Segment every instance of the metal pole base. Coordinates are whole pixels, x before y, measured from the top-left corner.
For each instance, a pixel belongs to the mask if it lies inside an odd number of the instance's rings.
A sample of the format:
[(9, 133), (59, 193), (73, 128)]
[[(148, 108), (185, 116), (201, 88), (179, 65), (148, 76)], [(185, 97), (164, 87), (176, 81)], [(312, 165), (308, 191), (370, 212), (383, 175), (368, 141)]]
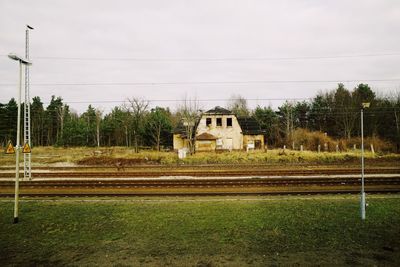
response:
[(361, 208), (361, 219), (364, 220), (365, 220), (366, 214), (366, 197), (365, 192), (362, 192), (361, 197), (361, 204), (360, 202)]
[(18, 217), (15, 217), (13, 221), (13, 224), (17, 224), (19, 220), (18, 221)]

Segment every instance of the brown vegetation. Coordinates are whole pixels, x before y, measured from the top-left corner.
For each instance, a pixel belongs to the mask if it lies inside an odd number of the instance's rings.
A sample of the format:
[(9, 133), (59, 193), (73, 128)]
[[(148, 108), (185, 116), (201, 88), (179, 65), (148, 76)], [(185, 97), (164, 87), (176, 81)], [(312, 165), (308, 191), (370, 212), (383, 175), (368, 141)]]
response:
[[(332, 138), (324, 133), (316, 131), (312, 132), (306, 129), (298, 128), (293, 133), (293, 141), (297, 150), (299, 149), (300, 145), (303, 145), (304, 150), (318, 151), (318, 145), (322, 151), (336, 152), (336, 148), (341, 152), (348, 151), (354, 149), (354, 144), (357, 150), (361, 148), (361, 137), (356, 137), (349, 139), (344, 138), (336, 140)], [(371, 144), (376, 152), (395, 152), (396, 148), (395, 145), (388, 141), (382, 139), (378, 137), (365, 137), (364, 140), (364, 148), (367, 150), (371, 150)]]

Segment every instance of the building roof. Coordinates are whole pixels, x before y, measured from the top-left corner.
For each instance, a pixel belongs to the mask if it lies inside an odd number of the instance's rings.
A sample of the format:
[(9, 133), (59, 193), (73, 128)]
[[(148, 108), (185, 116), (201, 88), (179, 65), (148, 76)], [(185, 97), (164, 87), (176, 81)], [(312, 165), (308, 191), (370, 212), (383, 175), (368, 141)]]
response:
[(184, 134), (185, 132), (185, 128), (182, 122), (183, 121), (179, 121), (175, 128), (173, 130), (173, 134)]
[(214, 140), (218, 139), (213, 135), (205, 132), (201, 134), (196, 137), (196, 140)]
[(232, 115), (233, 113), (229, 110), (226, 109), (219, 106), (217, 106), (212, 109), (205, 112), (204, 114), (222, 115)]
[(262, 130), (259, 124), (254, 118), (250, 117), (237, 117), (238, 122), (242, 130), (242, 133), (245, 135), (252, 135), (265, 134), (265, 131)]
[[(180, 134), (182, 138), (187, 138), (186, 133), (187, 128), (186, 127), (183, 122), (184, 121), (179, 121), (175, 128), (173, 130), (173, 134)], [(197, 119), (195, 123), (196, 124), (192, 126), (192, 135), (194, 135), (196, 131), (198, 125), (200, 121), (200, 119)]]

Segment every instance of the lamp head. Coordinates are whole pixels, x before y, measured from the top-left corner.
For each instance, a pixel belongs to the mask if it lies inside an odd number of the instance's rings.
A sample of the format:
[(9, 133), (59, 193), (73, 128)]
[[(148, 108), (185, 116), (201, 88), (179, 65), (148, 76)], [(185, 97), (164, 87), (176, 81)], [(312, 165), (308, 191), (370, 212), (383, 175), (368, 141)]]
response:
[(28, 65), (32, 65), (32, 62), (27, 59), (26, 59), (15, 54), (14, 53), (10, 53), (8, 56), (9, 58), (14, 60), (19, 61), (23, 64)]
[(369, 108), (370, 106), (370, 102), (366, 102), (362, 103), (362, 108)]

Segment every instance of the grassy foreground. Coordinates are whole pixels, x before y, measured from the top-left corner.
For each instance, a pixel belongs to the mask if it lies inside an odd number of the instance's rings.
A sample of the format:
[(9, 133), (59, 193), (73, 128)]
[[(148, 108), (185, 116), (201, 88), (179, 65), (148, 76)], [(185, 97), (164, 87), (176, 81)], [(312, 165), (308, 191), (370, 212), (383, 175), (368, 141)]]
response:
[(174, 198), (154, 199), (134, 198), (126, 199), (114, 198), (106, 199), (58, 200), (54, 201), (26, 200), (21, 203), (20, 224), (12, 225), (13, 204), (10, 199), (0, 200), (0, 265), (5, 266), (15, 265), (30, 266), (36, 265), (53, 266), (65, 265), (172, 266), (246, 266), (285, 265), (378, 265), (395, 266), (400, 264), (400, 195), (392, 196), (368, 196), (367, 220), (363, 222), (359, 219), (358, 196), (291, 197), (275, 197), (246, 199), (212, 198)]
[[(223, 152), (219, 153), (211, 152), (199, 152), (180, 161), (176, 152), (160, 152), (147, 150), (143, 150), (139, 153), (135, 153), (132, 148), (122, 147), (104, 147), (100, 148), (86, 147), (73, 147), (69, 148), (57, 147), (34, 147), (32, 150), (32, 166), (74, 166), (79, 165), (102, 166), (115, 166), (116, 163), (122, 164), (126, 167), (144, 164), (166, 165), (187, 164), (260, 164), (318, 164), (355, 164), (359, 165), (361, 154), (359, 150), (343, 152), (323, 152), (319, 153), (310, 151), (300, 151), (276, 149), (265, 151), (253, 151), (249, 153), (242, 151)], [(400, 154), (387, 154), (373, 153), (366, 151), (365, 156), (367, 164), (394, 166), (399, 164), (400, 160)], [(0, 152), (0, 166), (14, 166), (15, 162), (15, 155), (7, 155)], [(21, 155), (21, 162), (23, 159), (23, 155)]]

